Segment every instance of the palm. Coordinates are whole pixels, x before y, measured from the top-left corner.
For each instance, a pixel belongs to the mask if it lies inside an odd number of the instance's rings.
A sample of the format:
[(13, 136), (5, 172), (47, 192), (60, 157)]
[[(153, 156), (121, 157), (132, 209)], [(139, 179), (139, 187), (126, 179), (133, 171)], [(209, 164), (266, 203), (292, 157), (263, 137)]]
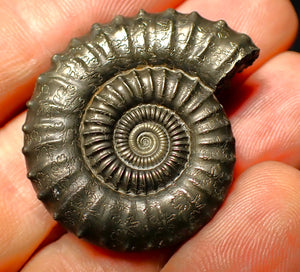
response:
[[(247, 1), (230, 0), (224, 1), (186, 0), (183, 4), (178, 0), (160, 1), (156, 0), (118, 1), (85, 1), (37, 1), (3, 0), (0, 5), (1, 19), (0, 46), (1, 72), (0, 103), (1, 121), (6, 124), (0, 131), (0, 261), (0, 271), (15, 271), (23, 267), (22, 271), (159, 271), (163, 266), (165, 271), (296, 271), (300, 266), (300, 202), (298, 194), (300, 187), (300, 173), (294, 168), (300, 165), (300, 106), (299, 78), (300, 54), (290, 52), (282, 53), (291, 43), (296, 30), (297, 21), (290, 4), (286, 0), (271, 1), (267, 0)], [(37, 199), (29, 181), (25, 177), (26, 171), (21, 149), (23, 145), (21, 127), (24, 122), (24, 113), (9, 121), (11, 113), (23, 106), (32, 92), (34, 81), (38, 74), (46, 69), (51, 55), (63, 49), (71, 37), (84, 34), (93, 22), (110, 20), (115, 14), (133, 15), (141, 6), (148, 11), (159, 11), (169, 7), (175, 7), (182, 12), (198, 11), (202, 16), (212, 20), (225, 19), (232, 28), (250, 35), (261, 50), (259, 61), (235, 80), (235, 85), (220, 98), (231, 120), (237, 143), (237, 155), (236, 178), (229, 195), (221, 209), (209, 224), (174, 253), (172, 249), (148, 253), (120, 254), (100, 249), (63, 232)], [(269, 160), (285, 162), (262, 162)]]

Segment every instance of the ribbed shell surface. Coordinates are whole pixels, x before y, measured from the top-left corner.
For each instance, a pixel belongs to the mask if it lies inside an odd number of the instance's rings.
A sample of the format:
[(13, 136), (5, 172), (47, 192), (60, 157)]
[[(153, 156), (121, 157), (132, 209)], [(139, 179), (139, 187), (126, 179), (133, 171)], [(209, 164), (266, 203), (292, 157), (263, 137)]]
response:
[(97, 245), (120, 251), (133, 251), (159, 248), (180, 243), (195, 233), (212, 218), (224, 199), (231, 182), (234, 163), (234, 141), (229, 122), (222, 107), (213, 95), (213, 91), (236, 72), (251, 64), (258, 55), (258, 50), (247, 35), (237, 33), (227, 27), (224, 21), (212, 22), (204, 19), (196, 13), (185, 15), (171, 9), (162, 13), (149, 14), (142, 11), (134, 18), (116, 17), (112, 22), (104, 25), (94, 24), (90, 34), (80, 38), (73, 39), (64, 53), (53, 57), (53, 64), (50, 70), (39, 77), (32, 99), (28, 103), (28, 114), (23, 128), (25, 135), (23, 152), (26, 158), (28, 173), (39, 198), (58, 221), (69, 230)]

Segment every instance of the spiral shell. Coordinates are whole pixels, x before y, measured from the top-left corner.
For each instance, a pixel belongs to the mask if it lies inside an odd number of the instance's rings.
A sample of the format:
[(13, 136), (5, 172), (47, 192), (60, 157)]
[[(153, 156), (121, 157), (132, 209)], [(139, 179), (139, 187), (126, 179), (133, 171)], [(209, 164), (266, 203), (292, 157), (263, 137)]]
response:
[(39, 198), (58, 221), (70, 231), (97, 245), (120, 251), (131, 251), (146, 250), (178, 244), (194, 234), (211, 219), (223, 201), (230, 186), (235, 159), (234, 140), (229, 122), (221, 106), (212, 92), (236, 72), (251, 64), (258, 55), (258, 50), (248, 36), (230, 30), (224, 21), (212, 22), (204, 19), (194, 12), (186, 15), (170, 10), (156, 14), (148, 14), (142, 10), (133, 18), (116, 17), (111, 23), (103, 25), (95, 24), (89, 34), (81, 38), (73, 39), (64, 53), (53, 57), (53, 67), (38, 78), (33, 97), (28, 103), (28, 113), (23, 129), (25, 135), (23, 152), (26, 158), (28, 174)]

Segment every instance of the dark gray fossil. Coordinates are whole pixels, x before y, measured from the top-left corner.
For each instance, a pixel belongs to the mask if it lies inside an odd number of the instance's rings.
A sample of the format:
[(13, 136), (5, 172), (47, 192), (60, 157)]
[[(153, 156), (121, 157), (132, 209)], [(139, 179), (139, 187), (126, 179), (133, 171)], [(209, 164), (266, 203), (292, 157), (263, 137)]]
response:
[(195, 12), (185, 15), (170, 9), (161, 13), (151, 15), (141, 10), (134, 18), (116, 17), (112, 22), (103, 25), (95, 24), (89, 34), (72, 40), (64, 53), (53, 56), (53, 67), (38, 78), (33, 96), (28, 103), (28, 114), (23, 128), (25, 135), (23, 152), (26, 158), (28, 174), (39, 198), (53, 215), (66, 229), (97, 245), (120, 251), (131, 251), (148, 250), (177, 244), (192, 236), (211, 219), (223, 202), (231, 182), (235, 158), (235, 146), (230, 124), (222, 107), (213, 94), (216, 88), (255, 60), (259, 51), (247, 35), (230, 30), (224, 21), (211, 22), (201, 17)]

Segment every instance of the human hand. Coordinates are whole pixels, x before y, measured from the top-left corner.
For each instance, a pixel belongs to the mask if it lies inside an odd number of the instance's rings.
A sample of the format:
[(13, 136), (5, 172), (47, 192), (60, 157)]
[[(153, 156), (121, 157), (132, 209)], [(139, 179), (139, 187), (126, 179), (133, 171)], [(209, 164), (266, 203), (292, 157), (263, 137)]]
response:
[[(183, 3), (177, 0), (157, 1), (140, 0), (80, 1), (3, 0), (0, 4), (0, 57), (2, 65), (0, 75), (0, 120), (6, 124), (0, 132), (0, 271), (143, 271), (265, 271), (300, 271), (300, 172), (294, 168), (300, 166), (300, 77), (300, 57), (298, 53), (284, 52), (292, 42), (296, 32), (297, 22), (295, 14), (288, 0), (227, 0), (187, 0)], [(230, 117), (236, 141), (237, 157), (235, 179), (225, 202), (214, 218), (198, 233), (175, 251), (171, 249), (145, 253), (116, 253), (93, 246), (62, 230), (51, 217), (39, 201), (26, 175), (25, 163), (21, 150), (23, 143), (22, 125), (25, 118), (25, 112), (12, 119), (11, 114), (22, 107), (30, 96), (37, 76), (48, 68), (51, 56), (65, 48), (70, 38), (81, 35), (88, 31), (92, 23), (109, 21), (115, 14), (134, 15), (141, 7), (150, 12), (161, 11), (168, 7), (177, 8), (181, 12), (188, 13), (195, 10), (202, 16), (211, 20), (225, 19), (231, 28), (248, 34), (261, 50), (261, 55), (254, 65), (235, 78), (233, 87), (226, 91), (220, 99)]]

